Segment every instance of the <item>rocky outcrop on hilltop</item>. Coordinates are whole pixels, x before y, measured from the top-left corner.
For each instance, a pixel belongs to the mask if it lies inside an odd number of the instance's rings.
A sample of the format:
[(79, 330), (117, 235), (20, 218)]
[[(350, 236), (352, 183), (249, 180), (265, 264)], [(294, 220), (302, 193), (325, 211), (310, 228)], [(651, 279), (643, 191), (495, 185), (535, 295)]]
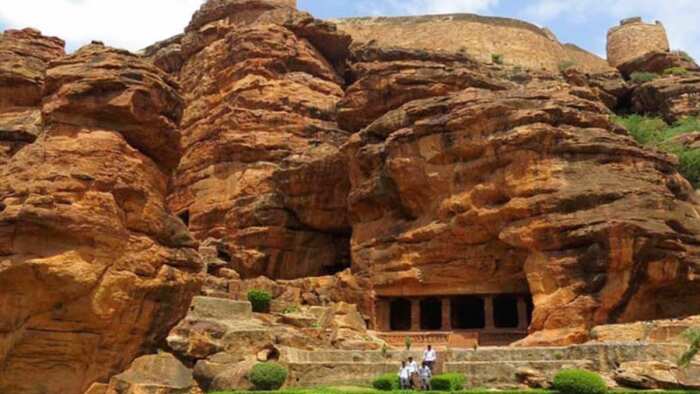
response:
[[(0, 169), (0, 285), (2, 292), (0, 332), (0, 391), (18, 393), (28, 392), (77, 393), (127, 367), (136, 355), (155, 346), (184, 314), (199, 285), (196, 273), (201, 270), (200, 258), (192, 247), (196, 244), (183, 224), (166, 209), (168, 172), (179, 160), (179, 134), (177, 127), (182, 111), (182, 100), (167, 76), (135, 55), (92, 44), (69, 56), (52, 60), (44, 76), (34, 78), (35, 82), (43, 84), (43, 93), (32, 102), (42, 105), (33, 126), (39, 130), (37, 138), (10, 157)], [(3, 107), (5, 115), (13, 108)]]
[(632, 103), (634, 111), (639, 113), (659, 115), (663, 117), (667, 122), (672, 123), (684, 117), (700, 115), (700, 73), (687, 73), (689, 74), (665, 76), (643, 84), (635, 89), (632, 96)]
[(45, 74), (48, 63), (64, 54), (64, 44), (62, 40), (52, 37), (44, 37), (38, 31), (30, 29), (23, 30), (8, 30), (0, 35), (0, 165), (5, 165), (13, 155), (23, 147), (35, 141), (41, 132), (41, 116), (39, 107), (42, 100)]

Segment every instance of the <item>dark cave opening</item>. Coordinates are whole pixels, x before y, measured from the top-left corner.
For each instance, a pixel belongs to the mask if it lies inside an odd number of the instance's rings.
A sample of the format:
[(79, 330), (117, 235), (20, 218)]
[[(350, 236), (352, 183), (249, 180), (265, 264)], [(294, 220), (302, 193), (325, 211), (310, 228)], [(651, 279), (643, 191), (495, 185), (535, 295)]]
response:
[(408, 331), (411, 327), (411, 302), (406, 299), (399, 298), (390, 302), (390, 328), (394, 331)]
[(189, 210), (184, 210), (177, 215), (180, 220), (185, 224), (185, 226), (189, 227), (190, 221), (190, 214)]
[(485, 326), (485, 320), (484, 299), (477, 296), (461, 296), (452, 298), (451, 303), (451, 315), (452, 327), (455, 329), (483, 329)]

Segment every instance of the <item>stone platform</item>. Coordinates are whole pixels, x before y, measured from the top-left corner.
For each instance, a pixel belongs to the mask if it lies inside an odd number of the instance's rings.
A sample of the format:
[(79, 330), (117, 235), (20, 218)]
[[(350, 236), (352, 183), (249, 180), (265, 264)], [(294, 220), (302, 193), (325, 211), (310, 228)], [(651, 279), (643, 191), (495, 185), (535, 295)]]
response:
[[(437, 373), (452, 372), (465, 374), (468, 387), (499, 387), (506, 388), (522, 385), (521, 376), (529, 371), (534, 371), (545, 380), (550, 380), (558, 370), (566, 368), (583, 368), (611, 376), (622, 363), (632, 362), (665, 361), (673, 364), (685, 346), (671, 343), (649, 344), (634, 342), (619, 342), (621, 343), (590, 344), (561, 347), (531, 348), (499, 347), (482, 347), (475, 350), (446, 350), (438, 353)], [(422, 357), (422, 349), (414, 351), (303, 351), (295, 349), (282, 349), (280, 361), (288, 366), (290, 371), (290, 387), (305, 387), (332, 384), (368, 384), (381, 373), (397, 372), (401, 361), (406, 359), (410, 356), (419, 361)]]

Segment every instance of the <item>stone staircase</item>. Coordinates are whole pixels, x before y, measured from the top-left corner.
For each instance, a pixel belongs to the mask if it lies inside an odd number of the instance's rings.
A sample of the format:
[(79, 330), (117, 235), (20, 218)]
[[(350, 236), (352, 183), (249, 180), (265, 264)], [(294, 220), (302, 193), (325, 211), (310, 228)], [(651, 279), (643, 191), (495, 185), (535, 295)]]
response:
[[(615, 343), (603, 343), (561, 347), (533, 348), (493, 347), (482, 347), (475, 350), (451, 350), (439, 352), (436, 373), (451, 372), (461, 373), (465, 375), (468, 387), (514, 387), (521, 383), (517, 376), (533, 372), (546, 379), (551, 379), (556, 372), (565, 368), (582, 368), (607, 373), (614, 371), (623, 362), (634, 361), (675, 360), (684, 346), (675, 344)], [(397, 372), (401, 361), (411, 356), (420, 362), (422, 355), (422, 349), (415, 351), (360, 351), (326, 350), (308, 351), (284, 348), (281, 352), (280, 361), (289, 366), (291, 386), (354, 384), (367, 385), (380, 374)]]

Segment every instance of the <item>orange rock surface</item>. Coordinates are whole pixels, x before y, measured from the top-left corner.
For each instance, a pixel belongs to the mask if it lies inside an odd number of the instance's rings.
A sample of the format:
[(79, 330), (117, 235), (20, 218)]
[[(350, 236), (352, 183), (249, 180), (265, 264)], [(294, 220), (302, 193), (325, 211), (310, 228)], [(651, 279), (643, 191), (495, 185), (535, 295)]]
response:
[[(698, 235), (700, 231), (695, 194), (688, 182), (675, 172), (673, 158), (642, 149), (621, 129), (609, 122), (609, 112), (591, 91), (554, 81), (536, 82), (506, 90), (470, 89), (417, 101), (402, 89), (387, 90), (382, 102), (407, 103), (384, 114), (354, 136), (343, 149), (349, 156), (351, 187), (348, 203), (353, 228), (352, 251), (354, 272), (371, 280), (378, 295), (407, 295), (532, 292), (535, 306), (531, 337), (522, 344), (548, 344), (580, 342), (591, 325), (698, 313)], [(351, 100), (352, 95), (367, 79), (361, 79), (349, 88), (345, 101), (353, 111), (365, 114), (370, 121), (377, 107), (368, 100)], [(400, 69), (363, 89), (378, 92), (386, 79), (405, 80)], [(386, 55), (389, 65), (397, 60), (390, 53)]]
[(157, 344), (184, 314), (191, 298), (198, 290), (201, 264), (188, 231), (166, 208), (167, 171), (178, 159), (179, 134), (177, 128), (183, 102), (164, 74), (134, 55), (92, 44), (67, 57), (51, 61), (45, 76), (35, 78), (36, 83), (44, 84), (42, 112), (33, 124), (39, 132), (37, 138), (10, 157), (0, 169), (0, 291), (0, 392), (82, 393), (95, 381), (105, 381), (113, 374), (127, 367), (135, 356)]
[[(591, 75), (572, 70), (556, 73), (481, 63), (463, 53), (351, 44), (353, 39), (330, 23), (295, 10), (293, 0), (208, 0), (181, 34), (149, 47), (140, 56), (94, 43), (66, 56), (61, 41), (30, 29), (0, 34), (0, 393), (79, 393), (139, 385), (131, 381), (161, 364), (137, 358), (165, 346), (198, 368), (193, 377), (214, 386), (241, 380), (251, 361), (280, 357), (273, 344), (299, 348), (377, 349), (381, 345), (365, 334), (365, 320), (376, 324), (376, 298), (516, 293), (533, 295), (534, 309), (530, 335), (517, 345), (561, 345), (614, 337), (609, 329), (595, 326), (700, 315), (700, 202), (688, 181), (678, 174), (675, 157), (638, 146), (625, 130), (611, 123), (611, 110), (627, 106), (641, 113), (660, 113), (670, 120), (700, 112), (698, 73), (667, 77), (640, 85), (627, 84), (615, 70)], [(214, 297), (240, 299), (257, 287), (273, 293), (272, 314), (256, 314), (250, 327), (227, 316), (183, 319), (195, 295), (203, 294), (212, 305), (227, 304)], [(228, 332), (257, 340), (247, 348)], [(190, 390), (189, 372), (176, 361), (172, 370), (184, 373)], [(639, 336), (638, 326), (627, 326), (625, 337)], [(226, 300), (232, 309), (250, 305)]]
[(350, 134), (337, 127), (335, 106), (343, 96), (342, 79), (332, 64), (344, 62), (343, 58), (327, 59), (321, 51), (337, 56), (344, 56), (350, 38), (334, 31), (332, 26), (312, 19), (285, 7), (274, 8), (265, 2), (251, 2), (245, 12), (239, 12), (242, 2), (207, 2), (195, 16), (182, 42), (203, 43), (185, 51), (188, 56), (178, 75), (187, 104), (182, 122), (184, 154), (174, 178), (170, 205), (174, 211), (189, 218), (190, 228), (199, 240), (211, 237), (224, 240), (223, 256), (245, 278), (263, 275), (273, 278), (289, 279), (324, 274), (339, 263), (349, 267), (348, 242), (350, 229), (345, 212), (345, 199), (349, 185), (340, 148)]

